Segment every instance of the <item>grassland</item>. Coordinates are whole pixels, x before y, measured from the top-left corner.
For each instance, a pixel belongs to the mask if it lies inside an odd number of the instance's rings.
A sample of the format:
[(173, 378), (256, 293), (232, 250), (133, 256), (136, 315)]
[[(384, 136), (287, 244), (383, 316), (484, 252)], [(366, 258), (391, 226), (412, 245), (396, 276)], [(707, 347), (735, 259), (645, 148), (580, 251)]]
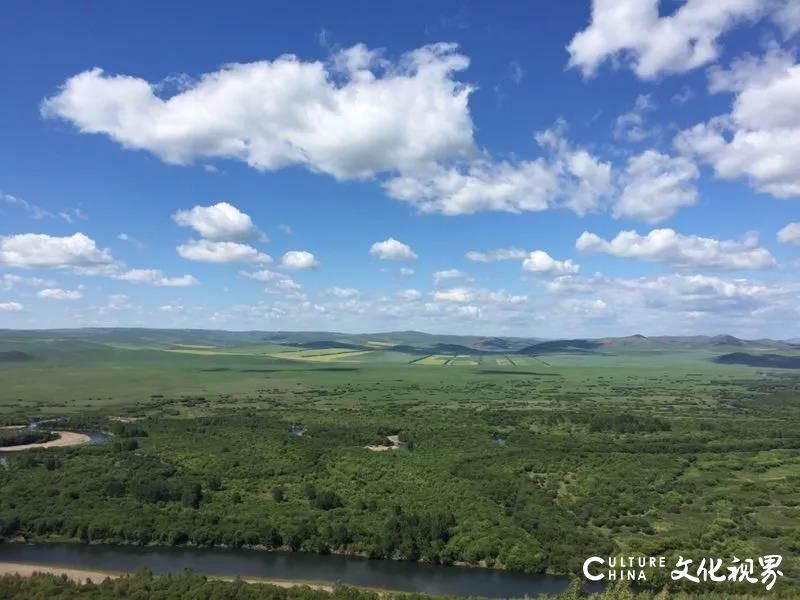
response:
[[(190, 335), (149, 332), (85, 337), (10, 333), (0, 336), (0, 354), (15, 357), (0, 363), (0, 424), (15, 424), (53, 416), (69, 416), (73, 426), (116, 431), (116, 442), (107, 445), (29, 452), (8, 459), (8, 469), (0, 469), (0, 534), (8, 538), (275, 547), (314, 552), (353, 552), (373, 557), (482, 565), (535, 572), (576, 573), (585, 557), (617, 552), (692, 557), (783, 554), (786, 580), (795, 582), (800, 564), (800, 371), (715, 362), (741, 346), (725, 343), (625, 341), (521, 353), (527, 342), (494, 353), (474, 341), (460, 348), (451, 338), (426, 344), (405, 338), (321, 339), (220, 339), (204, 332)], [(411, 447), (397, 452), (370, 452), (364, 448), (398, 434)], [(749, 352), (777, 352), (770, 344), (745, 348)], [(303, 436), (291, 435), (297, 423), (306, 428)], [(784, 346), (779, 353), (794, 356), (798, 350)]]

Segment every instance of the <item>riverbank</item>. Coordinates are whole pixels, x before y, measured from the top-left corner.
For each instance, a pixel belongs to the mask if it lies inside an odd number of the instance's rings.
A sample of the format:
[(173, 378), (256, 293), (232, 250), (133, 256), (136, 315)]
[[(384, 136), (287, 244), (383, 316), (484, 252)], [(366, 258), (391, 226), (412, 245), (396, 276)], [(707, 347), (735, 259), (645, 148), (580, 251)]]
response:
[(86, 434), (68, 431), (53, 431), (59, 438), (45, 442), (25, 444), (13, 446), (0, 447), (0, 452), (15, 452), (38, 448), (44, 448), (65, 447), (86, 444), (91, 441), (91, 437)]
[(484, 569), (437, 566), (413, 562), (375, 560), (331, 554), (321, 555), (311, 553), (212, 548), (54, 543), (26, 544), (0, 543), (0, 563), (46, 566), (55, 569), (74, 569), (100, 573), (107, 576), (111, 574), (133, 573), (145, 568), (155, 575), (174, 574), (188, 571), (215, 579), (294, 585), (325, 586), (331, 589), (338, 584), (378, 593), (418, 593), (452, 596), (480, 596), (490, 598), (519, 597), (559, 593), (568, 587), (569, 578)]
[[(0, 575), (17, 575), (25, 577), (29, 577), (37, 573), (64, 576), (77, 583), (84, 583), (88, 581), (95, 584), (100, 583), (110, 578), (115, 579), (132, 574), (127, 572), (96, 570), (87, 570), (68, 567), (41, 565), (26, 563), (0, 562)], [(270, 585), (287, 588), (302, 586), (321, 591), (333, 592), (333, 585), (310, 581), (271, 578), (249, 577), (239, 578), (219, 576), (207, 576), (209, 580), (232, 581), (239, 580), (249, 583)], [(370, 588), (359, 588), (365, 590)]]

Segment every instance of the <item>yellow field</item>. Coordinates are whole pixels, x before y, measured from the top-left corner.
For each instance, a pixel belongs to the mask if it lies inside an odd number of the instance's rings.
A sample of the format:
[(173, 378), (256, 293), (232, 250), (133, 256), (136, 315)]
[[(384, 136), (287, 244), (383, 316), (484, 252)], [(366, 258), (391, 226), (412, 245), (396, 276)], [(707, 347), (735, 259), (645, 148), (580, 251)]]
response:
[(433, 355), (424, 358), (414, 363), (415, 364), (430, 365), (443, 366), (454, 357), (446, 355)]
[(344, 361), (353, 358), (371, 354), (373, 350), (344, 350), (340, 348), (332, 348), (330, 349), (320, 349), (297, 351), (287, 351), (270, 354), (274, 357), (292, 360), (317, 362), (340, 361)]
[(163, 351), (172, 353), (214, 356), (266, 356), (266, 353), (258, 353), (250, 351), (220, 350), (193, 348), (170, 348)]
[(183, 344), (172, 344), (173, 348), (199, 349), (213, 349), (216, 347), (212, 345)]

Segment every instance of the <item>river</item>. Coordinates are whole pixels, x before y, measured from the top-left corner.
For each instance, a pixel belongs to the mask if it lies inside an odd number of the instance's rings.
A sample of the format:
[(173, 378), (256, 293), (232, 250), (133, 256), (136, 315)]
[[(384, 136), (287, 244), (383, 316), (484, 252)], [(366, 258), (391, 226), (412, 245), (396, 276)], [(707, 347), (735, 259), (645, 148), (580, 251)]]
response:
[(197, 573), (216, 576), (269, 578), (345, 584), (410, 592), (462, 596), (480, 596), (494, 598), (522, 597), (563, 591), (568, 586), (569, 580), (564, 576), (534, 575), (476, 568), (435, 566), (408, 562), (373, 560), (356, 557), (285, 552), (273, 552), (239, 549), (215, 549), (67, 544), (0, 544), (0, 561), (27, 563), (83, 569), (131, 572), (145, 567), (155, 574), (177, 573), (187, 569)]

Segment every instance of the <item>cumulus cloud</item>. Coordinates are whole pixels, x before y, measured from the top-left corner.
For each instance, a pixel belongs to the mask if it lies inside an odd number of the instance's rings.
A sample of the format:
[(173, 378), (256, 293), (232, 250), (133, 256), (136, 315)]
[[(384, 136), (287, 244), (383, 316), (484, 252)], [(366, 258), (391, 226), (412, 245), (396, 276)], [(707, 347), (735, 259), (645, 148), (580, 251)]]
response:
[(405, 301), (416, 301), (422, 299), (422, 293), (415, 289), (406, 289), (396, 294), (397, 297)]
[(646, 121), (647, 115), (655, 109), (655, 104), (650, 94), (643, 94), (638, 96), (632, 109), (628, 112), (622, 114), (616, 119), (613, 134), (615, 139), (632, 142), (640, 142), (649, 137), (655, 135), (658, 131), (657, 126), (647, 125)]
[(4, 290), (6, 291), (14, 289), (20, 286), (33, 287), (53, 287), (57, 284), (50, 280), (37, 277), (25, 277), (11, 273), (5, 273), (0, 276), (0, 290)]
[(445, 290), (435, 291), (431, 293), (431, 298), (436, 302), (447, 302), (464, 303), (469, 302), (474, 298), (474, 293), (470, 288), (458, 287)]
[(745, 57), (733, 63), (729, 69), (712, 72), (710, 82), (711, 91), (729, 91), (735, 93), (732, 109), (728, 114), (718, 116), (681, 132), (675, 139), (675, 146), (683, 153), (697, 156), (712, 166), (716, 176), (725, 179), (747, 178), (755, 189), (781, 198), (800, 197), (800, 113), (796, 110), (800, 97), (800, 67), (791, 55), (772, 46), (762, 58)]
[(800, 245), (800, 222), (793, 222), (788, 224), (779, 231), (777, 235), (777, 240), (782, 243)]
[(615, 218), (625, 217), (637, 219), (653, 224), (670, 217), (682, 207), (695, 204), (697, 197), (696, 183), (700, 172), (691, 160), (682, 156), (672, 157), (653, 150), (649, 150), (630, 158), (625, 171), (621, 176), (621, 191), (613, 207), (613, 214)]
[(220, 264), (242, 262), (253, 262), (270, 263), (272, 258), (253, 247), (242, 243), (223, 241), (204, 240), (192, 240), (177, 247), (178, 254), (188, 260)]
[(472, 214), (485, 211), (495, 211), (515, 213), (543, 211), (558, 205), (566, 206), (578, 214), (584, 214), (597, 209), (602, 198), (611, 192), (611, 165), (598, 159), (582, 148), (575, 148), (564, 138), (565, 124), (560, 121), (552, 128), (536, 134), (536, 142), (548, 153), (548, 157), (525, 161), (499, 161), (484, 157), (461, 164), (449, 165), (433, 164), (404, 172), (383, 183), (388, 196), (408, 203), (424, 213), (438, 213), (448, 215)]
[(580, 267), (571, 260), (560, 261), (552, 258), (549, 254), (541, 250), (537, 250), (529, 253), (522, 263), (522, 270), (526, 272), (542, 275), (554, 275), (558, 276), (575, 274), (579, 272)]
[(607, 61), (631, 68), (640, 79), (654, 79), (665, 74), (685, 72), (714, 61), (720, 53), (718, 39), (724, 33), (739, 24), (761, 18), (777, 5), (787, 4), (793, 0), (766, 3), (762, 0), (687, 0), (670, 15), (659, 16), (659, 0), (593, 0), (591, 21), (588, 27), (574, 36), (567, 48), (570, 55), (569, 66), (580, 69), (585, 77), (594, 75), (600, 66)]
[(75, 290), (66, 290), (58, 288), (47, 288), (39, 291), (37, 295), (39, 298), (51, 300), (66, 301), (77, 300), (82, 298), (82, 292)]
[(350, 298), (358, 295), (359, 291), (353, 288), (331, 287), (326, 290), (326, 294), (339, 298)]
[(527, 296), (510, 294), (502, 290), (490, 290), (481, 288), (459, 287), (455, 287), (444, 290), (437, 290), (430, 293), (431, 299), (437, 303), (452, 303), (461, 304), (472, 303), (481, 305), (484, 309), (489, 305), (517, 305), (527, 301)]
[(95, 241), (81, 233), (63, 237), (29, 233), (6, 236), (0, 236), (0, 264), (17, 267), (62, 268), (69, 267), (80, 268), (88, 268), (106, 266), (112, 264), (114, 260), (109, 250), (98, 248)]
[(370, 249), (370, 255), (374, 256), (382, 260), (413, 260), (418, 258), (416, 254), (410, 246), (391, 237), (386, 240), (379, 242), (373, 243)]
[(776, 266), (776, 261), (767, 249), (758, 247), (758, 237), (752, 234), (739, 241), (722, 241), (711, 238), (679, 234), (674, 229), (653, 229), (646, 235), (640, 235), (635, 231), (623, 231), (609, 242), (593, 233), (584, 232), (575, 243), (578, 251), (604, 253), (623, 258), (631, 258), (649, 261), (661, 262), (679, 269), (697, 269), (746, 270), (768, 269)]
[(133, 283), (147, 284), (162, 287), (187, 287), (195, 285), (199, 282), (193, 275), (186, 275), (171, 277), (165, 276), (161, 270), (155, 269), (132, 269), (120, 273), (114, 276), (117, 279)]
[[(800, 316), (795, 300), (800, 290), (800, 282), (766, 282), (743, 278), (728, 279), (709, 275), (672, 273), (653, 277), (623, 278), (608, 277), (598, 274), (588, 278), (572, 277), (547, 285), (548, 291), (558, 296), (566, 296), (559, 306), (566, 302), (575, 306), (576, 294), (601, 298), (607, 307), (606, 314), (609, 320), (615, 321), (610, 333), (618, 332), (621, 328), (630, 331), (645, 331), (653, 334), (708, 333), (723, 331), (736, 331), (753, 336), (761, 336), (778, 322), (782, 328), (788, 322), (795, 322)], [(773, 328), (772, 335), (783, 336), (782, 330)]]
[(18, 312), (23, 310), (23, 305), (17, 302), (0, 302), (0, 312)]
[(456, 44), (439, 43), (418, 48), (392, 61), (360, 44), (333, 54), (329, 62), (306, 62), (293, 55), (284, 55), (272, 61), (229, 64), (190, 83), (172, 96), (162, 97), (157, 85), (135, 76), (108, 74), (98, 67), (68, 78), (55, 95), (42, 101), (41, 112), (47, 118), (60, 118), (73, 124), (81, 133), (103, 134), (128, 149), (147, 150), (167, 163), (183, 165), (215, 158), (240, 160), (261, 171), (297, 164), (343, 179), (369, 177), (379, 172), (403, 169), (445, 158), (473, 153), (473, 128), (467, 102), (472, 89), (452, 77), (469, 66), (469, 59), (458, 53)]
[(459, 279), (467, 281), (472, 281), (471, 277), (466, 273), (458, 269), (447, 269), (434, 272), (433, 275), (434, 284), (439, 285), (444, 282), (456, 279)]
[(294, 270), (310, 270), (318, 268), (318, 262), (315, 256), (311, 252), (305, 251), (288, 251), (282, 256), (281, 266), (287, 269)]
[(240, 272), (241, 275), (247, 278), (262, 282), (266, 284), (265, 291), (269, 293), (283, 293), (297, 297), (306, 298), (299, 292), (303, 287), (285, 274), (265, 269), (252, 272)]
[(528, 256), (528, 252), (520, 248), (501, 248), (485, 252), (477, 251), (470, 251), (465, 254), (466, 258), (472, 262), (487, 263), (510, 260), (522, 259)]
[(259, 239), (266, 242), (266, 237), (255, 227), (249, 215), (242, 212), (234, 206), (226, 202), (222, 202), (209, 206), (196, 206), (189, 210), (179, 210), (172, 217), (175, 222), (181, 226), (191, 227), (203, 237), (212, 240), (244, 241), (252, 239)]

